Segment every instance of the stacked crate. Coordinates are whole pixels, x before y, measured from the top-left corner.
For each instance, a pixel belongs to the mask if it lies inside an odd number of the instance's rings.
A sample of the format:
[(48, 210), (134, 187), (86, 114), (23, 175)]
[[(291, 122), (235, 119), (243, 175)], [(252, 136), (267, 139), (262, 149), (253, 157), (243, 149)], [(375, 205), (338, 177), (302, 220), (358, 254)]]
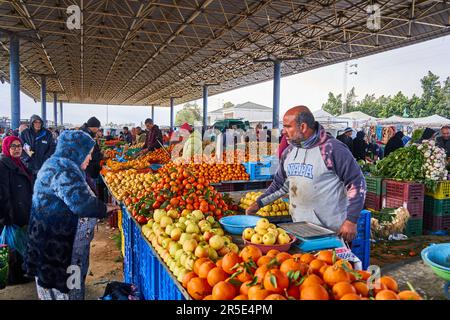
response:
[(365, 177), (366, 183), (366, 187), (367, 189), (365, 201), (365, 208), (371, 210), (375, 211), (379, 211), (381, 209), (382, 203), (382, 178), (367, 176)]
[(427, 190), (425, 198), (424, 213), (424, 228), (428, 233), (445, 230), (450, 230), (450, 181), (440, 181), (437, 186), (436, 191)]
[(394, 208), (405, 207), (409, 212), (410, 218), (403, 233), (409, 237), (423, 234), (423, 219), (424, 205), (425, 189), (424, 184), (412, 182), (402, 182), (391, 180), (384, 180), (382, 184), (382, 208)]

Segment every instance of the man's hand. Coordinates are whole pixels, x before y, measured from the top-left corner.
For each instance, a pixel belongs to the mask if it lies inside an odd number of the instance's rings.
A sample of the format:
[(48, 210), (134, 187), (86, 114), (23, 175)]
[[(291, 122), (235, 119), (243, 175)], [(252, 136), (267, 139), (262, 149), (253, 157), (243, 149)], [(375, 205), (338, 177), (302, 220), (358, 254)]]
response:
[(247, 207), (246, 214), (248, 215), (252, 215), (256, 214), (256, 213), (259, 209), (258, 203), (256, 202), (254, 202), (248, 209)]
[(356, 236), (357, 232), (357, 224), (354, 223), (348, 220), (345, 220), (343, 224), (341, 226), (338, 235), (342, 237), (346, 242), (350, 242), (354, 240)]

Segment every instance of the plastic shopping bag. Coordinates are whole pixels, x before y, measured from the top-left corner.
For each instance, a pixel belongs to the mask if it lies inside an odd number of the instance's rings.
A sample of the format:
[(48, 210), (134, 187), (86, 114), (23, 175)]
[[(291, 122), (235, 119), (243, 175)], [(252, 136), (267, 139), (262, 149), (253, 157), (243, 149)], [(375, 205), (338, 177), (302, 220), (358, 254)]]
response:
[(8, 271), (9, 267), (8, 263), (9, 257), (8, 250), (8, 246), (6, 245), (0, 245), (0, 289), (4, 289), (6, 285), (8, 280)]
[(8, 225), (4, 227), (2, 232), (0, 236), (0, 244), (6, 244), (10, 250), (15, 250), (23, 257), (25, 253), (26, 247), (26, 241), (27, 237), (24, 228), (21, 228), (16, 225)]

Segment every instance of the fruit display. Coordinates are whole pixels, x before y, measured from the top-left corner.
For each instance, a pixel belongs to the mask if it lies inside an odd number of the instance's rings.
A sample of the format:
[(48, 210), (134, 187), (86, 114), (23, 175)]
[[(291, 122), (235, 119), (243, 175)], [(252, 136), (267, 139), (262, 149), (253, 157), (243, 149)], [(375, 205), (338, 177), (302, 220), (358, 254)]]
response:
[(271, 250), (264, 255), (256, 246), (248, 245), (238, 254), (232, 251), (225, 255), (215, 263), (208, 258), (196, 260), (191, 271), (186, 273), (182, 276), (182, 284), (187, 290), (191, 297), (196, 300), (361, 300), (422, 300), (421, 296), (412, 289), (400, 291), (396, 280), (388, 276), (383, 276), (370, 289), (368, 280), (371, 274), (366, 271), (355, 271), (349, 262), (338, 258), (333, 250), (323, 250), (314, 255), (310, 253), (300, 254), (293, 254)]
[(167, 152), (161, 148), (154, 151), (150, 152), (135, 159), (125, 162), (118, 162), (111, 159), (107, 160), (106, 165), (111, 169), (115, 171), (121, 170), (132, 169), (142, 169), (147, 168), (153, 163), (160, 163), (162, 164), (167, 163), (171, 160), (169, 155), (173, 146), (168, 148)]
[[(186, 168), (192, 172), (196, 177), (207, 179), (211, 183), (217, 183), (222, 181), (245, 180), (249, 180), (249, 176), (245, 170), (244, 166), (240, 164), (226, 164), (221, 164), (195, 163), (189, 163), (185, 164)], [(174, 163), (170, 163), (166, 166), (171, 167), (178, 165)]]
[(254, 244), (275, 245), (281, 245), (289, 243), (291, 239), (284, 229), (278, 228), (273, 224), (269, 222), (266, 218), (261, 218), (257, 223), (255, 228), (246, 228), (243, 232), (243, 238), (248, 241)]
[[(257, 211), (257, 215), (264, 216), (285, 216), (289, 215), (289, 203), (282, 200), (283, 199), (279, 199), (269, 205), (265, 206), (261, 208)], [(257, 200), (257, 198), (263, 194), (262, 192), (248, 192), (240, 201), (239, 207), (244, 210), (245, 210)]]
[(113, 149), (107, 149), (106, 151), (105, 149), (103, 153), (104, 159), (111, 159), (116, 157), (119, 153), (117, 150)]
[(151, 184), (159, 179), (159, 175), (151, 173), (140, 173), (134, 169), (125, 170), (116, 172), (107, 172), (104, 177), (105, 181), (108, 185), (110, 190), (113, 195), (117, 200), (121, 201), (128, 197), (132, 195), (137, 195), (141, 192), (150, 192)]
[[(215, 262), (227, 254), (231, 253), (237, 254), (238, 250), (238, 246), (232, 242), (231, 237), (225, 235), (218, 221), (211, 216), (207, 217), (199, 210), (183, 210), (181, 213), (175, 209), (166, 210), (162, 209), (156, 209), (153, 214), (153, 218), (148, 221), (142, 228), (142, 232), (149, 241), (178, 280), (179, 282), (183, 282), (185, 275), (193, 271), (200, 272), (206, 282), (206, 277), (209, 270), (215, 267)], [(210, 265), (198, 270), (199, 261), (209, 261)]]

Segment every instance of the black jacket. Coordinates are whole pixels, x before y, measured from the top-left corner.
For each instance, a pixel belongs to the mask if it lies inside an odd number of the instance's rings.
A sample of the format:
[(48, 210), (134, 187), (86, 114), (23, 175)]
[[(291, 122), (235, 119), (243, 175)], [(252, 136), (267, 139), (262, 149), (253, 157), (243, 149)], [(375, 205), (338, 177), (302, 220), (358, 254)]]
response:
[(346, 134), (342, 134), (338, 136), (337, 135), (337, 140), (338, 140), (344, 143), (349, 149), (352, 153), (353, 147), (353, 142), (352, 138), (345, 135)]
[(390, 138), (384, 150), (384, 156), (386, 157), (391, 153), (398, 149), (403, 147), (404, 145), (402, 140), (403, 136), (404, 136), (402, 132), (398, 132), (391, 138)]
[(9, 225), (14, 224), (20, 227), (27, 225), (29, 221), (32, 197), (33, 187), (32, 181), (29, 178), (10, 158), (0, 153), (0, 229), (5, 225)]
[(446, 156), (449, 157), (450, 157), (450, 139), (446, 140), (443, 139), (443, 137), (437, 137), (436, 140), (436, 145), (439, 147), (443, 148), (446, 152)]
[(39, 120), (42, 122), (42, 120), (39, 116), (33, 115), (30, 120), (30, 128), (25, 129), (20, 135), (20, 137), (24, 144), (28, 144), (34, 152), (31, 159), (25, 151), (23, 151), (22, 156), (22, 160), (27, 167), (35, 176), (45, 161), (54, 153), (56, 146), (52, 133), (48, 130), (43, 127), (39, 132), (35, 132), (35, 131), (32, 127), (34, 121)]
[(353, 148), (352, 153), (356, 160), (365, 160), (366, 155), (367, 151), (368, 145), (364, 139), (365, 135), (365, 133), (361, 131), (359, 131), (356, 137), (353, 141), (353, 145), (352, 146)]
[[(95, 179), (99, 177), (99, 173), (101, 169), (100, 163), (103, 158), (103, 154), (102, 154), (99, 146), (98, 143), (95, 143), (93, 151), (91, 157), (92, 158), (86, 170), (86, 174), (88, 174), (91, 178)], [(86, 124), (85, 124), (79, 129), (87, 133), (95, 140), (95, 133), (91, 132), (88, 128)]]

